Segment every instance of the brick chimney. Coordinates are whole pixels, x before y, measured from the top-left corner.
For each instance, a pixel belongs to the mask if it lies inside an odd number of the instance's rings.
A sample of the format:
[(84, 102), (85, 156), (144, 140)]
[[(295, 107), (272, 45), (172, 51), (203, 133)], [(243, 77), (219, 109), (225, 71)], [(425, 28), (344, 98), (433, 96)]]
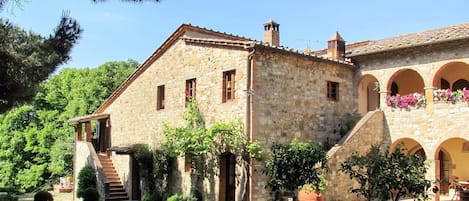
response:
[(269, 44), (273, 46), (280, 46), (279, 41), (279, 24), (273, 21), (274, 20), (269, 20), (268, 22), (264, 23), (264, 42)]
[(327, 53), (329, 58), (336, 60), (344, 61), (345, 59), (345, 42), (338, 32), (335, 32), (333, 36), (328, 40), (328, 48)]

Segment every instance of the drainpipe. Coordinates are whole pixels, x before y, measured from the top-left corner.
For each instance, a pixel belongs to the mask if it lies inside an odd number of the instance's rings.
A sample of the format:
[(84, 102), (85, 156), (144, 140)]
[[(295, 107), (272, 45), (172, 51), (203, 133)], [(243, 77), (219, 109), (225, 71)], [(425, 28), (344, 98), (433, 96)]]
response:
[[(252, 142), (252, 131), (251, 127), (252, 123), (251, 112), (253, 91), (252, 88), (252, 71), (251, 73), (253, 66), (253, 56), (256, 50), (255, 48), (255, 44), (251, 44), (251, 45), (248, 49), (252, 50), (248, 53), (247, 62), (247, 80), (246, 91), (247, 95), (246, 112), (246, 134), (251, 142)], [(249, 172), (249, 200), (253, 200), (252, 197), (252, 189), (253, 185), (252, 176), (254, 172), (253, 163), (252, 159), (250, 159)]]

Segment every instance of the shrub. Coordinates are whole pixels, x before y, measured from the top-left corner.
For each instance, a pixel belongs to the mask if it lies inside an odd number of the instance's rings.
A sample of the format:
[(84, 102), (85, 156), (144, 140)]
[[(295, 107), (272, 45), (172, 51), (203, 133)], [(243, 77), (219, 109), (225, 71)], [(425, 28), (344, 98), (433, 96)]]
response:
[(37, 192), (34, 197), (34, 201), (53, 201), (53, 197), (49, 192), (45, 191), (39, 191), (41, 192)]
[(267, 187), (271, 192), (276, 193), (285, 190), (290, 192), (297, 193), (298, 188), (306, 184), (310, 184), (318, 188), (318, 186), (321, 181), (321, 176), (327, 169), (327, 158), (326, 153), (323, 149), (321, 144), (314, 142), (301, 142), (294, 138), (290, 144), (282, 144), (274, 143), (271, 149), (270, 155), (266, 162), (265, 166), (266, 168), (264, 172), (268, 177), (267, 183)]
[(147, 194), (143, 196), (142, 201), (162, 201), (164, 200), (163, 197), (160, 192), (156, 191), (154, 191), (150, 194)]
[(189, 196), (184, 196), (177, 194), (175, 194), (173, 195), (169, 197), (168, 197), (167, 201), (195, 201), (197, 200), (193, 197)]
[(87, 164), (80, 171), (78, 177), (78, 183), (77, 196), (84, 199), (84, 201), (95, 201), (99, 199), (99, 195), (97, 191), (97, 186), (96, 175), (94, 170), (91, 166)]

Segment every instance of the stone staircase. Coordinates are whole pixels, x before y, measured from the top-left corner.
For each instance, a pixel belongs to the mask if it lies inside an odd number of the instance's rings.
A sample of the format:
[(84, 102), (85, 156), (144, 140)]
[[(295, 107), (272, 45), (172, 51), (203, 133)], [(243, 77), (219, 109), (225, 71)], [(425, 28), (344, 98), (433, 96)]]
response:
[(105, 175), (109, 182), (109, 196), (104, 199), (107, 201), (124, 201), (124, 200), (128, 201), (129, 197), (124, 187), (116, 170), (115, 169), (111, 160), (109, 157), (103, 154), (98, 154), (98, 157), (102, 166)]

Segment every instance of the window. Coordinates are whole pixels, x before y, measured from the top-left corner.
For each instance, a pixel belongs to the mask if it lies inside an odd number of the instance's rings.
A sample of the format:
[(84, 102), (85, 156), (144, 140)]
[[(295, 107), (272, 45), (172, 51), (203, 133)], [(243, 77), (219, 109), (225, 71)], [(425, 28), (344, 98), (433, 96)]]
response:
[(330, 81), (328, 81), (327, 84), (327, 97), (329, 100), (338, 101), (339, 93), (339, 83)]
[(223, 103), (233, 99), (235, 98), (234, 94), (235, 90), (235, 70), (233, 70), (229, 71), (223, 72), (223, 83), (222, 90), (223, 88), (222, 101)]
[(196, 94), (196, 80), (195, 78), (193, 79), (186, 80), (186, 84), (185, 95), (186, 105), (191, 100), (195, 100)]
[(157, 110), (159, 110), (164, 109), (165, 103), (165, 86), (163, 85), (161, 85), (157, 87)]

